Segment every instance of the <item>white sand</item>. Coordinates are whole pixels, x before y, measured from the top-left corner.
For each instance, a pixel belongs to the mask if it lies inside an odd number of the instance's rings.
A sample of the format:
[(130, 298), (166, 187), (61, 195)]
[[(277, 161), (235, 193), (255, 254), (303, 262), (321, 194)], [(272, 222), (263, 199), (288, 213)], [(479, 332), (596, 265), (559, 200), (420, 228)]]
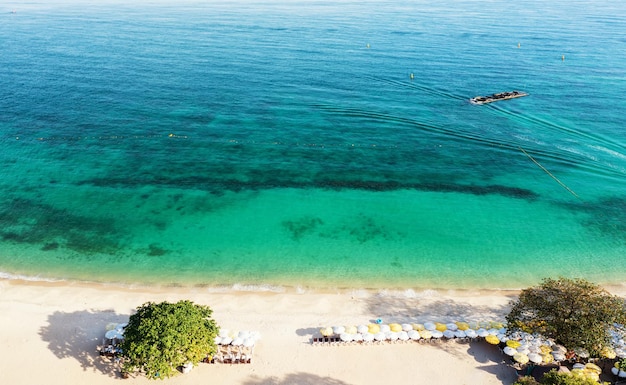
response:
[(72, 384), (151, 383), (142, 376), (121, 381), (118, 368), (108, 359), (97, 355), (96, 346), (101, 342), (106, 325), (111, 322), (124, 322), (136, 307), (148, 301), (174, 301), (185, 299), (210, 306), (214, 311), (213, 316), (221, 327), (232, 330), (252, 330), (260, 332), (262, 337), (255, 348), (253, 362), (247, 365), (201, 364), (190, 372), (167, 380), (168, 384), (437, 384), (511, 384), (516, 378), (513, 369), (501, 364), (502, 356), (498, 349), (483, 342), (424, 344), (412, 343), (363, 346), (315, 346), (310, 343), (312, 335), (324, 326), (366, 324), (380, 317), (385, 323), (469, 320), (501, 320), (516, 292), (427, 292), (373, 293), (364, 291), (335, 293), (306, 293), (218, 292), (204, 288), (124, 288), (72, 283), (34, 283), (0, 280), (0, 384)]

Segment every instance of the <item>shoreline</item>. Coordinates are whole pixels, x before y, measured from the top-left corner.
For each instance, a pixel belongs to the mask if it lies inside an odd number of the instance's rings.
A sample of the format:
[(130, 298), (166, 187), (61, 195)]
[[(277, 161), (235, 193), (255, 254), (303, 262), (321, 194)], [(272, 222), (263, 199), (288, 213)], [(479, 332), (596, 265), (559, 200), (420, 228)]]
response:
[[(45, 382), (52, 385), (70, 383), (88, 382), (93, 385), (110, 384), (120, 380), (119, 371), (111, 361), (97, 354), (96, 348), (101, 342), (107, 324), (125, 322), (136, 307), (146, 302), (175, 301), (183, 299), (210, 306), (213, 311), (213, 317), (221, 328), (233, 331), (246, 330), (259, 332), (261, 337), (254, 351), (252, 363), (236, 365), (218, 364), (202, 364), (187, 374), (168, 379), (169, 384), (192, 384), (219, 379), (221, 383), (248, 385), (257, 384), (330, 384), (337, 385), (379, 383), (412, 384), (439, 384), (478, 383), (488, 385), (512, 384), (516, 377), (512, 368), (501, 364), (502, 354), (497, 348), (481, 342), (461, 343), (419, 344), (413, 343), (364, 346), (314, 346), (310, 339), (324, 326), (367, 324), (381, 317), (384, 323), (399, 322), (497, 321), (504, 319), (511, 300), (516, 298), (517, 292), (510, 290), (339, 291), (331, 292), (301, 291), (268, 292), (252, 291), (211, 291), (205, 287), (121, 287), (112, 285), (75, 282), (40, 282), (0, 279), (0, 345), (4, 347), (0, 353), (0, 361), (5, 369), (0, 371), (0, 382), (13, 384)], [(21, 369), (33, 362), (37, 362), (37, 368), (26, 380)], [(139, 375), (131, 383), (152, 383)]]

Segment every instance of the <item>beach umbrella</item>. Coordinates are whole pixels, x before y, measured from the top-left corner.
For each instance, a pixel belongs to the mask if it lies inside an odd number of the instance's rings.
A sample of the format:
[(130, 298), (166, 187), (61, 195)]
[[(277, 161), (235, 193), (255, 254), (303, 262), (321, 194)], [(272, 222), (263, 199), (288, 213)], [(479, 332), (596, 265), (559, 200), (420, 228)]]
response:
[(466, 336), (473, 339), (474, 338), (478, 337), (477, 332), (473, 329), (466, 329), (465, 332)]
[(459, 330), (454, 331), (454, 337), (459, 338), (465, 338), (466, 336), (466, 335), (465, 331), (459, 329)]
[(425, 326), (422, 324), (416, 323), (415, 322), (412, 326), (414, 330), (419, 331), (425, 330)]
[(424, 325), (425, 330), (427, 330), (432, 331), (436, 329), (436, 325), (434, 323), (430, 322), (425, 322)]
[(589, 355), (588, 351), (583, 348), (576, 348), (575, 350), (574, 348), (574, 353), (578, 356), (582, 358), (588, 358), (589, 356)]
[(441, 332), (447, 330), (446, 324), (441, 323), (437, 322), (436, 324), (435, 322), (435, 329)]
[(505, 343), (508, 339), (508, 338), (509, 337), (504, 334), (499, 333), (496, 335), (497, 337), (500, 341)]
[(254, 338), (249, 337), (245, 339), (244, 338), (243, 345), (245, 347), (251, 347), (255, 345), (255, 341)]
[(468, 323), (469, 328), (474, 330), (478, 330), (480, 328), (479, 323), (475, 322), (472, 322)]
[(398, 339), (402, 341), (408, 341), (409, 339), (408, 333), (406, 331), (402, 331), (398, 333)]
[(560, 352), (564, 354), (568, 351), (567, 350), (564, 346), (557, 344), (556, 344), (552, 346), (552, 350), (555, 351)]
[(444, 332), (443, 330), (443, 337), (450, 339), (453, 339), (455, 336), (453, 331), (449, 330), (445, 330)]
[(551, 363), (555, 361), (553, 355), (549, 353), (543, 353), (539, 354), (542, 356), (542, 362), (545, 363)]
[(364, 325), (359, 325), (357, 328), (357, 332), (362, 334), (367, 333), (368, 333), (369, 329), (368, 326)]
[(527, 355), (531, 353), (527, 345), (521, 345), (521, 346), (517, 348), (517, 351), (523, 354)]
[(420, 333), (416, 330), (412, 330), (407, 332), (408, 335), (411, 340), (418, 340), (421, 338)]
[(528, 350), (533, 353), (541, 353), (541, 351), (540, 346), (532, 345), (532, 344), (528, 346)]
[(374, 334), (374, 339), (377, 341), (384, 341), (386, 338), (385, 333), (381, 332)]
[(240, 338), (244, 340), (249, 337), (250, 337), (251, 333), (248, 331), (239, 331), (236, 337)]
[(402, 326), (402, 330), (406, 332), (408, 332), (412, 330), (413, 330), (413, 329), (412, 325), (407, 323), (404, 323), (400, 326)]
[(515, 349), (517, 349), (520, 345), (521, 347), (521, 342), (511, 339), (510, 339), (506, 341), (506, 345)]
[(487, 336), (486, 335), (485, 339), (487, 342), (493, 345), (496, 345), (500, 343), (500, 342), (496, 335), (493, 335), (491, 334)]
[(530, 361), (534, 363), (539, 364), (543, 361), (543, 358), (537, 353), (529, 353), (527, 356), (529, 360)]
[(560, 352), (556, 351), (552, 351), (552, 355), (554, 359), (554, 361), (564, 361), (566, 358), (564, 354)]
[(456, 322), (458, 329), (464, 331), (469, 329), (470, 328), (468, 323), (466, 322)]
[(443, 332), (442, 332), (438, 330), (434, 330), (432, 331), (431, 332), (432, 338), (434, 338), (438, 339), (443, 337)]
[(368, 327), (368, 332), (372, 334), (376, 334), (380, 332), (381, 330), (380, 325), (378, 324), (369, 324)]
[(428, 339), (432, 338), (432, 332), (429, 330), (422, 330), (424, 331), (420, 331), (419, 333), (422, 339)]
[(363, 335), (359, 333), (351, 334), (353, 342), (354, 341), (359, 342), (363, 341)]
[(616, 358), (616, 353), (612, 348), (608, 347), (604, 347), (601, 351), (600, 353), (603, 358), (613, 359)]
[(514, 354), (513, 359), (517, 362), (523, 365), (524, 364), (528, 363), (529, 359), (529, 357), (525, 354), (521, 353), (517, 352), (519, 353)]
[(499, 322), (495, 321), (490, 323), (490, 328), (499, 329), (505, 328), (502, 322)]
[(320, 334), (325, 337), (329, 337), (333, 335), (333, 330), (331, 327), (328, 327), (320, 329)]
[(390, 332), (391, 330), (389, 325), (387, 324), (381, 324), (380, 327), (380, 331), (384, 333)]
[(105, 338), (110, 339), (123, 339), (123, 336), (118, 330), (114, 329), (112, 330), (110, 330), (105, 333)]
[(503, 350), (504, 353), (509, 356), (514, 356), (517, 352), (518, 354), (517, 350), (509, 346), (505, 346)]
[(588, 363), (584, 365), (585, 370), (587, 370), (592, 371), (597, 373), (598, 375), (602, 373), (602, 369), (597, 365), (593, 363)]
[(351, 342), (353, 339), (351, 334), (347, 333), (341, 333), (340, 336), (341, 341), (346, 342)]
[(216, 336), (214, 339), (215, 344), (220, 345), (221, 343), (222, 338), (220, 336)]
[(369, 333), (365, 333), (363, 334), (362, 334), (364, 343), (365, 342), (372, 342), (374, 339), (374, 334)]
[(346, 326), (345, 329), (345, 333), (352, 334), (356, 334), (358, 331), (356, 326)]
[(223, 337), (221, 343), (223, 345), (230, 345), (233, 340), (231, 337)]
[(219, 333), (218, 335), (223, 338), (225, 337), (229, 337), (229, 330), (227, 329), (220, 329)]
[(389, 331), (391, 332), (386, 333), (386, 338), (391, 341), (397, 341), (399, 338), (399, 332), (393, 332)]
[(495, 335), (499, 334), (499, 329), (491, 328), (493, 329), (488, 329), (487, 332), (491, 335)]
[(333, 330), (333, 334), (338, 335), (339, 335), (345, 332), (345, 327), (343, 326), (335, 326), (331, 329)]
[(491, 335), (489, 333), (486, 329), (482, 328), (481, 328), (476, 331), (476, 332), (479, 337), (484, 337), (482, 338), (489, 336), (487, 335)]
[(236, 338), (231, 341), (231, 345), (235, 346), (239, 346), (243, 345), (243, 339), (239, 337)]
[(457, 324), (455, 323), (448, 323), (445, 325), (447, 330), (454, 331), (458, 330), (459, 329)]
[(397, 323), (391, 323), (390, 325), (389, 323), (390, 331), (395, 332), (399, 332), (403, 330), (401, 325)]

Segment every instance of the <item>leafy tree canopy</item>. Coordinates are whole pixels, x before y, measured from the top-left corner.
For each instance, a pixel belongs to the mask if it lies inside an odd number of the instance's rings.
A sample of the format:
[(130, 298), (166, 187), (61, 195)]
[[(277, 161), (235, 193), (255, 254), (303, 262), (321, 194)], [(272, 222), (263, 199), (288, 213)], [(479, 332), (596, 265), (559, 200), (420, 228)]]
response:
[(148, 302), (137, 308), (136, 314), (131, 315), (124, 333), (124, 340), (122, 344), (123, 369), (129, 373), (137, 369), (145, 372), (147, 377), (153, 379), (171, 377), (175, 372), (177, 367), (189, 362), (194, 363), (200, 362), (207, 354), (212, 355), (216, 353), (216, 345), (214, 340), (219, 330), (214, 320), (211, 319), (212, 310), (207, 306), (198, 305), (186, 300), (175, 303), (162, 302), (158, 303)]
[(601, 350), (609, 344), (611, 329), (616, 328), (615, 324), (626, 324), (626, 303), (624, 299), (611, 294), (599, 286), (582, 279), (573, 279), (563, 278), (555, 279), (545, 278), (539, 286), (524, 289), (517, 300), (512, 302), (512, 308), (506, 318), (510, 328), (518, 328), (531, 333), (539, 333), (547, 337), (553, 338), (558, 342), (570, 349), (579, 348), (585, 348), (592, 356), (598, 356)]

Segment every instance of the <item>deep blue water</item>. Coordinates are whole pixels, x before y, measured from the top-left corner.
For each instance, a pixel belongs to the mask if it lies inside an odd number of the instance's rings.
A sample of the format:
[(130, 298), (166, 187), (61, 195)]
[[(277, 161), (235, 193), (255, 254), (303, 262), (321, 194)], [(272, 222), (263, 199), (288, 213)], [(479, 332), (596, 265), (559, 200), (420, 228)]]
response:
[[(605, 284), (621, 283), (626, 269), (626, 134), (626, 6), (618, 1), (486, 1), (347, 2), (187, 2), (175, 5), (158, 2), (86, 4), (77, 0), (57, 3), (13, 2), (0, 6), (0, 167), (0, 269), (5, 275), (98, 281), (223, 285), (241, 284), (325, 287), (521, 287), (549, 275), (581, 276)], [(516, 89), (530, 93), (528, 97), (482, 106), (470, 105), (469, 97)]]

